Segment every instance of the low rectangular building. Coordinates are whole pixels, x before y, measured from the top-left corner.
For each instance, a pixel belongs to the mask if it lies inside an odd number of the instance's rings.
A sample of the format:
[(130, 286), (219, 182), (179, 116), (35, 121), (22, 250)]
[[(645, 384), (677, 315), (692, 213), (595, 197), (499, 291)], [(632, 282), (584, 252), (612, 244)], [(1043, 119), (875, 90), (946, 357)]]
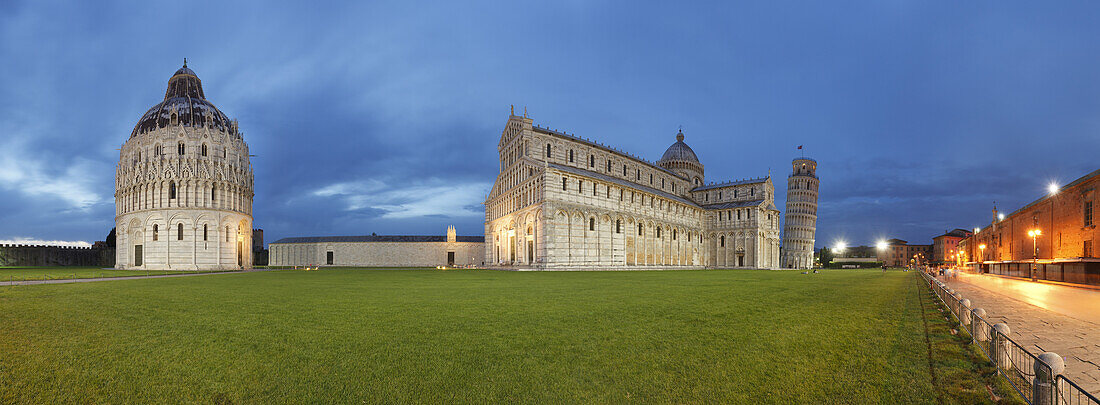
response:
[(310, 237), (298, 237), (284, 238), (269, 244), (269, 266), (278, 267), (307, 266), (376, 267), (480, 266), (484, 264), (484, 236), (456, 236), (451, 226), (447, 236), (388, 235)]
[(1095, 242), (1100, 236), (1094, 217), (1094, 209), (1098, 196), (1096, 189), (1100, 184), (1100, 170), (1096, 170), (1005, 216), (1000, 215), (994, 207), (992, 223), (972, 236), (961, 241), (958, 246), (962, 254), (958, 259), (959, 263), (979, 272), (1026, 278), (1095, 285), (1100, 285), (1100, 260), (1095, 251)]

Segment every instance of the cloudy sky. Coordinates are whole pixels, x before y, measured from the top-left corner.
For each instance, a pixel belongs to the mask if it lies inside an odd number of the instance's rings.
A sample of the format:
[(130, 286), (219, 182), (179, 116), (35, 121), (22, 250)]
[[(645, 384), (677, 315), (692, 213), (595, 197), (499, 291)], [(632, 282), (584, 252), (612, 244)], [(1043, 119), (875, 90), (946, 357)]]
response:
[(255, 222), (269, 241), (288, 236), (370, 234), (441, 234), (453, 223), (462, 235), (483, 233), (483, 200), (497, 172), (496, 145), (512, 104), (527, 108), (536, 123), (588, 137), (655, 161), (672, 141), (679, 125), (705, 165), (709, 181), (775, 175), (780, 208), (790, 161), (800, 146), (820, 163), (819, 247), (843, 239), (857, 245), (888, 236), (923, 242), (949, 228), (982, 226), (989, 221), (992, 203), (1010, 211), (1040, 196), (1050, 181), (1065, 183), (1100, 167), (1095, 159), (1100, 138), (1100, 3), (871, 1), (857, 2), (599, 2), (595, 1), (513, 2), (250, 2), (72, 2), (2, 0), (0, 10), (0, 240), (101, 241), (114, 224), (113, 176), (118, 152), (140, 115), (163, 98), (167, 80), (185, 58), (202, 80), (207, 98), (239, 122), (255, 157)]

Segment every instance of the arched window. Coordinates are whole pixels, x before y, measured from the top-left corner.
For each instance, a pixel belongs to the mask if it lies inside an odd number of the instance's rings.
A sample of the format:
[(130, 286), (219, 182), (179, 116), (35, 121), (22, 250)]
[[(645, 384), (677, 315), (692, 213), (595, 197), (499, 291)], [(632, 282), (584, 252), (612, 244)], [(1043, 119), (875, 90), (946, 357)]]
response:
[(675, 228), (673, 231), (672, 239), (675, 240), (677, 239), (677, 231)]
[(657, 228), (656, 229), (656, 236), (657, 238), (661, 238), (661, 228), (659, 227)]
[(225, 230), (225, 234), (226, 242), (230, 242), (230, 230), (228, 226), (226, 226)]
[(177, 240), (183, 241), (183, 224), (181, 223), (179, 223), (177, 229)]
[(159, 156), (162, 155), (162, 149), (160, 145), (156, 145), (154, 148), (155, 155)]
[(641, 236), (643, 235), (643, 226), (642, 224), (638, 224), (638, 235)]
[(215, 194), (216, 187), (212, 186), (211, 189), (211, 201), (216, 201)]
[(226, 158), (227, 156), (227, 149), (225, 148), (223, 148), (223, 158)]
[(549, 158), (551, 157), (551, 144), (548, 143), (546, 146), (546, 157)]
[(574, 154), (573, 150), (569, 150), (569, 162), (574, 162)]
[(562, 180), (562, 185), (563, 191), (566, 191), (567, 189), (567, 178), (563, 177)]
[(169, 199), (175, 199), (176, 197), (176, 186), (174, 182), (170, 182), (169, 191)]
[(201, 147), (201, 155), (205, 157), (206, 155), (207, 157), (207, 151), (208, 149), (206, 144), (203, 144)]
[(617, 233), (621, 233), (621, 220), (616, 220), (616, 228), (615, 232)]
[(206, 241), (208, 240), (208, 226), (205, 224), (204, 223), (203, 230), (203, 240)]
[(184, 143), (180, 142), (178, 145), (178, 153), (181, 157), (182, 156), (185, 154), (185, 147)]
[(724, 247), (724, 235), (722, 236), (720, 236), (720, 246), (723, 247)]
[(589, 227), (590, 231), (594, 231), (595, 227), (595, 222), (594, 218), (590, 218), (589, 223)]
[(611, 162), (612, 161), (608, 160), (606, 166), (606, 168), (607, 172), (611, 172)]
[(153, 241), (157, 241), (158, 240), (159, 232), (158, 225), (156, 224), (154, 224), (153, 228), (152, 239)]
[(595, 159), (594, 155), (590, 155), (590, 167), (594, 167)]

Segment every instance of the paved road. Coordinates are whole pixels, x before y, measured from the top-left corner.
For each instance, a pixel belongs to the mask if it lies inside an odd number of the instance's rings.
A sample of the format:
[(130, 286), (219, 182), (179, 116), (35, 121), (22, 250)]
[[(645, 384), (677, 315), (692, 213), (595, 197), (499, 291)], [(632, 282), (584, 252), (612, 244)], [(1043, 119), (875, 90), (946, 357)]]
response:
[(1035, 354), (1049, 351), (1057, 353), (1064, 358), (1066, 366), (1065, 375), (1095, 395), (1100, 394), (1100, 291), (1063, 286), (985, 275), (964, 274), (944, 280), (953, 289), (972, 301), (972, 307), (986, 309), (990, 323), (1005, 322), (1011, 329), (1010, 337)]
[(184, 277), (227, 274), (236, 274), (252, 272), (267, 271), (278, 270), (276, 269), (252, 269), (254, 270), (215, 272), (191, 273), (156, 275), (134, 276), (110, 277), (46, 280), (11, 281), (0, 283), (0, 286), (11, 285), (26, 285), (78, 283), (102, 281), (130, 280), (139, 279), (162, 278)]

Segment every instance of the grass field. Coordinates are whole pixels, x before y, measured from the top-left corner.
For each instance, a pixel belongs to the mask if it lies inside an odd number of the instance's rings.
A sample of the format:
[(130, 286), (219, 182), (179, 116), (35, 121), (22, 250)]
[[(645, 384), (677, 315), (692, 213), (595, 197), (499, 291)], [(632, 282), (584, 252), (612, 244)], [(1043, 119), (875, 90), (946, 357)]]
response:
[(979, 387), (987, 377), (970, 370), (964, 351), (938, 365), (933, 357), (952, 345), (950, 335), (928, 340), (926, 316), (937, 316), (913, 273), (845, 270), (804, 275), (791, 271), (690, 271), (523, 273), (473, 270), (345, 270), (279, 271), (191, 277), (0, 288), (0, 402), (179, 402), (234, 403), (299, 402), (713, 402), (736, 403), (926, 403), (981, 402), (981, 394), (948, 398), (938, 391), (946, 382), (973, 380)]
[(177, 271), (135, 270), (117, 270), (109, 269), (105, 270), (97, 267), (72, 267), (60, 266), (58, 267), (0, 267), (0, 285), (8, 281), (25, 281), (59, 279), (77, 279), (107, 277), (120, 277), (191, 273), (206, 272), (210, 271), (189, 271), (185, 272)]

